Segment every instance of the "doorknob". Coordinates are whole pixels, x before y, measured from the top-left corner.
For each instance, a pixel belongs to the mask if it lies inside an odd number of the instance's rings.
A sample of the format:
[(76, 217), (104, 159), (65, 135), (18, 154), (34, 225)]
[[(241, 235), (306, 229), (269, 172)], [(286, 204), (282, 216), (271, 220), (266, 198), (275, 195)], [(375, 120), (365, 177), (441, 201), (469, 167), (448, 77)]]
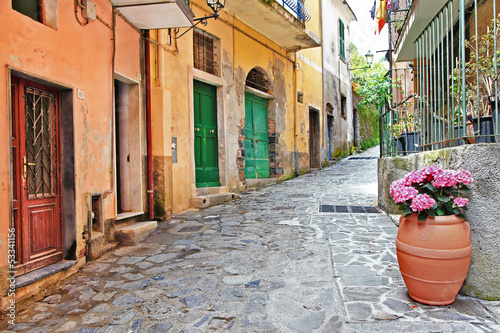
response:
[(197, 132), (200, 131), (200, 128), (195, 128), (196, 133)]
[(36, 164), (37, 163), (33, 163), (27, 162), (27, 160), (26, 156), (24, 156), (23, 161), (23, 176), (25, 180), (27, 177), (27, 166), (35, 166)]
[(214, 130), (210, 130), (210, 133), (214, 133), (216, 131)]

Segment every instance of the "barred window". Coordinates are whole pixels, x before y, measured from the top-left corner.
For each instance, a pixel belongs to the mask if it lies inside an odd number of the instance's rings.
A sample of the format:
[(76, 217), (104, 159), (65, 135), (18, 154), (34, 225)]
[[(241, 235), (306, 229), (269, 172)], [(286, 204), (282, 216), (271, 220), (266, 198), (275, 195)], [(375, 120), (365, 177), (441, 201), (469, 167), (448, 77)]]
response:
[(200, 30), (196, 30), (193, 34), (193, 38), (194, 66), (195, 68), (209, 73), (214, 75), (218, 75), (218, 69), (217, 48), (215, 42), (215, 37), (207, 33)]

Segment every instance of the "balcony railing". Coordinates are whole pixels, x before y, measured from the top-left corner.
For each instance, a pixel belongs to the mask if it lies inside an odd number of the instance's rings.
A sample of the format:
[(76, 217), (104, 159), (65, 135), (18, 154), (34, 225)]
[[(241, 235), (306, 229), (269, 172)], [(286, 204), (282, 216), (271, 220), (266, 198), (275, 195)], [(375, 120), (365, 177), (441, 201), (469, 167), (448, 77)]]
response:
[(439, 11), (415, 41), (416, 57), (410, 67), (398, 65), (389, 72), (388, 79), (393, 82), (392, 99), (380, 112), (381, 156), (387, 156), (439, 149), (467, 144), (500, 142), (499, 99), (498, 73), (500, 72), (500, 18), (494, 0), (482, 2), (474, 1), (467, 7), (464, 0), (450, 0)]
[(309, 21), (311, 18), (310, 14), (308, 13), (303, 4), (300, 0), (278, 0), (277, 2), (281, 4), (284, 8), (303, 23)]

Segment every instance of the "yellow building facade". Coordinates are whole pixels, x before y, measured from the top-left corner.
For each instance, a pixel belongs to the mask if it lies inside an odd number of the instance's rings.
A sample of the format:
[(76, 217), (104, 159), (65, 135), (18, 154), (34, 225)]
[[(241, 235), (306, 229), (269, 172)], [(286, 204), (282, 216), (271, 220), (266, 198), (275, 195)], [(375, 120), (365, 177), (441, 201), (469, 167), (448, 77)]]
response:
[[(235, 1), (226, 4), (217, 20), (210, 19), (205, 26), (201, 24), (192, 29), (164, 29), (150, 32), (153, 136), (155, 216), (167, 218), (173, 213), (195, 207), (202, 208), (233, 198), (250, 187), (270, 182), (321, 167), (325, 159), (326, 132), (324, 107), (321, 1), (312, 1), (305, 4), (311, 19), (303, 23), (298, 15), (277, 3), (268, 4), (253, 0), (251, 8), (242, 12), (244, 2)], [(197, 1), (190, 4), (196, 18), (212, 14), (205, 2)]]

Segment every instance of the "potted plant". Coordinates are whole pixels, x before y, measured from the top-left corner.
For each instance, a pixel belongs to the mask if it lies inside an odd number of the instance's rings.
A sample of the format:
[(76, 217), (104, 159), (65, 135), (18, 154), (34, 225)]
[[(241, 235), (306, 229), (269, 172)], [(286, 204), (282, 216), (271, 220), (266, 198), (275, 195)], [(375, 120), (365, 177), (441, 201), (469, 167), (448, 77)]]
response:
[(404, 213), (401, 217), (396, 243), (397, 255), (401, 273), (411, 298), (422, 303), (434, 305), (444, 305), (453, 303), (458, 292), (465, 280), (470, 263), (472, 249), (470, 235), (470, 226), (463, 213), (469, 200), (463, 197), (462, 193), (468, 191), (468, 186), (473, 180), (471, 174), (465, 170), (444, 170), (434, 165), (407, 174), (404, 178), (393, 181), (390, 187), (390, 194), (397, 205), (401, 207)]
[[(500, 14), (495, 23), (493, 19), (486, 33), (478, 37), (472, 36), (470, 41), (466, 41), (466, 46), (470, 51), (470, 60), (465, 65), (467, 112), (472, 118), (471, 120), (474, 127), (474, 131), (477, 136), (477, 142), (495, 142), (494, 129), (494, 124), (497, 113), (495, 109), (496, 102), (495, 93), (495, 78), (500, 71), (500, 62), (497, 62), (495, 69), (495, 62), (491, 59), (495, 57), (500, 58), (500, 51), (495, 51), (495, 39), (498, 44), (500, 35)], [(460, 69), (455, 69), (454, 74), (456, 83), (460, 83), (461, 73)], [(460, 93), (459, 84), (454, 88), (458, 91), (452, 91), (452, 94)], [(460, 102), (460, 96), (457, 101)]]

